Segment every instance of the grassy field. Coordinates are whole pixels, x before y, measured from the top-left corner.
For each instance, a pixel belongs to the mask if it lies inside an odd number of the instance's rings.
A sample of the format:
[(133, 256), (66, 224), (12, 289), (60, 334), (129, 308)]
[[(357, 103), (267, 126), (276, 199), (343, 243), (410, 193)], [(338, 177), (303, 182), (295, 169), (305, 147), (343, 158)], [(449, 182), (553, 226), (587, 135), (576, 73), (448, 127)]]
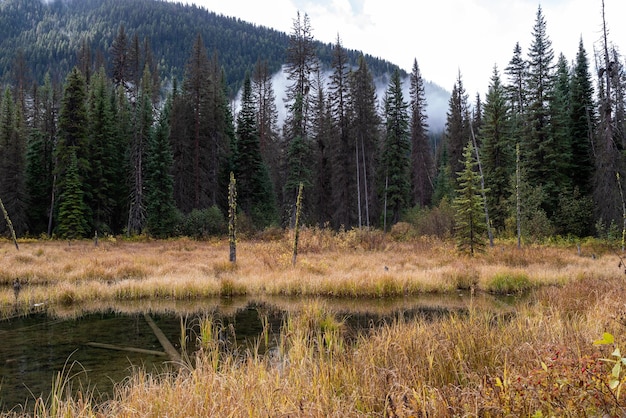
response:
[[(329, 417), (444, 417), (561, 416), (588, 417), (625, 416), (626, 407), (621, 390), (622, 368), (602, 359), (623, 360), (615, 349), (623, 339), (626, 314), (625, 273), (618, 254), (598, 244), (547, 246), (517, 247), (503, 242), (471, 259), (458, 254), (453, 243), (427, 239), (399, 241), (377, 234), (304, 230), (301, 235), (298, 263), (292, 267), (289, 235), (271, 240), (243, 241), (238, 244), (237, 265), (229, 264), (227, 241), (198, 242), (187, 240), (144, 242), (102, 240), (96, 248), (93, 242), (23, 242), (18, 251), (8, 242), (0, 246), (0, 283), (6, 284), (0, 298), (2, 306), (16, 306), (11, 284), (17, 276), (25, 282), (18, 302), (71, 306), (95, 300), (141, 301), (163, 299), (190, 299), (219, 295), (347, 296), (355, 299), (451, 292), (461, 287), (474, 292), (531, 292), (531, 297), (506, 314), (479, 308), (426, 321), (396, 321), (354, 341), (346, 339), (344, 326), (323, 302), (313, 302), (289, 315), (269, 355), (261, 355), (256, 347), (248, 347), (245, 355), (233, 355), (216, 337), (219, 324), (206, 319), (201, 331), (202, 348), (194, 361), (177, 372), (154, 375), (137, 370), (130, 379), (119, 384), (111, 401), (95, 403), (87, 390), (69, 397), (65, 391), (72, 382), (61, 376), (51, 398), (35, 404), (36, 416), (135, 416)], [(613, 344), (593, 345), (607, 331), (616, 337)]]

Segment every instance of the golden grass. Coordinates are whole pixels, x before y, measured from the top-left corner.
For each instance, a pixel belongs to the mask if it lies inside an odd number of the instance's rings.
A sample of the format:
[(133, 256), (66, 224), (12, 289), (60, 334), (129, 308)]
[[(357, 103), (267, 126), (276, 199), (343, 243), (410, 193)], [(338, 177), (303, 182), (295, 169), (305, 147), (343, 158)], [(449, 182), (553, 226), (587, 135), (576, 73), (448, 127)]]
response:
[[(573, 246), (530, 246), (519, 249), (509, 243), (501, 243), (472, 258), (459, 255), (451, 242), (425, 238), (400, 242), (378, 232), (350, 231), (335, 234), (328, 230), (302, 229), (297, 267), (291, 267), (291, 238), (239, 241), (237, 263), (229, 264), (227, 240), (201, 242), (189, 240), (131, 242), (103, 239), (97, 247), (90, 241), (72, 242), (24, 241), (17, 252), (10, 242), (0, 242), (0, 304), (3, 316), (28, 312), (34, 305), (42, 302), (50, 314), (76, 317), (85, 311), (112, 306), (123, 312), (178, 310), (177, 301), (192, 302), (185, 309), (210, 311), (205, 298), (234, 297), (231, 309), (239, 309), (238, 294), (292, 311), (268, 356), (259, 354), (258, 347), (240, 347), (236, 357), (215, 340), (214, 323), (203, 324), (203, 349), (193, 364), (175, 373), (149, 374), (138, 368), (129, 380), (119, 384), (112, 400), (97, 405), (87, 389), (69, 397), (57, 389), (69, 384), (62, 375), (55, 384), (56, 398), (36, 401), (36, 416), (123, 417), (147, 416), (330, 417), (577, 416), (624, 415), (624, 400), (615, 398), (604, 384), (611, 367), (597, 359), (609, 356), (612, 346), (599, 351), (591, 343), (607, 330), (623, 342), (626, 290), (617, 254), (586, 243), (580, 250)], [(512, 312), (496, 312), (477, 298), (468, 313), (415, 321), (396, 321), (348, 343), (340, 319), (343, 312), (375, 308), (390, 296), (419, 295), (438, 307), (437, 296), (460, 288), (483, 292), (494, 290), (494, 282), (523, 283), (534, 295)], [(16, 277), (25, 282), (16, 302), (11, 284)], [(338, 297), (324, 303), (317, 302), (317, 296)], [(301, 299), (311, 300), (301, 309)]]
[(198, 354), (194, 367), (189, 366), (176, 373), (150, 374), (138, 369), (129, 380), (118, 384), (114, 398), (102, 404), (91, 403), (88, 396), (62, 396), (40, 409), (37, 416), (53, 416), (51, 412), (74, 417), (161, 417), (215, 416), (246, 417), (266, 416), (279, 417), (447, 417), (566, 416), (571, 417), (622, 416), (626, 407), (623, 397), (618, 400), (605, 384), (612, 367), (598, 359), (609, 355), (613, 347), (596, 348), (591, 343), (606, 331), (613, 333), (623, 343), (624, 323), (621, 318), (626, 292), (620, 277), (611, 279), (588, 278), (575, 280), (561, 287), (549, 286), (535, 291), (532, 299), (507, 316), (486, 310), (471, 309), (468, 313), (421, 320), (400, 320), (374, 330), (349, 344), (344, 337), (344, 327), (322, 302), (313, 302), (288, 317), (276, 341), (276, 348), (264, 356), (253, 347), (244, 355), (232, 355), (217, 342), (218, 324), (207, 319), (204, 347)]
[(593, 247), (583, 247), (581, 256), (575, 247), (530, 246), (519, 249), (509, 243), (501, 243), (472, 258), (457, 254), (452, 242), (426, 238), (404, 241), (396, 241), (378, 231), (350, 231), (339, 233), (316, 229), (302, 229), (298, 265), (291, 266), (291, 238), (288, 233), (281, 239), (263, 241), (249, 240), (239, 242), (237, 264), (228, 263), (228, 244), (226, 240), (198, 241), (184, 240), (131, 242), (120, 240), (101, 240), (97, 247), (90, 241), (61, 242), (57, 241), (30, 241), (22, 243), (18, 252), (8, 240), (0, 244), (0, 264), (5, 267), (0, 271), (0, 308), (12, 311), (15, 301), (11, 284), (16, 277), (24, 283), (18, 299), (22, 304), (71, 305), (106, 300), (114, 301), (168, 299), (184, 300), (212, 297), (246, 295), (250, 296), (273, 295), (375, 298), (448, 292), (458, 289), (492, 290), (494, 280), (506, 276), (526, 276), (530, 287), (560, 285), (583, 278), (610, 278), (621, 275), (616, 255), (605, 251), (592, 258)]

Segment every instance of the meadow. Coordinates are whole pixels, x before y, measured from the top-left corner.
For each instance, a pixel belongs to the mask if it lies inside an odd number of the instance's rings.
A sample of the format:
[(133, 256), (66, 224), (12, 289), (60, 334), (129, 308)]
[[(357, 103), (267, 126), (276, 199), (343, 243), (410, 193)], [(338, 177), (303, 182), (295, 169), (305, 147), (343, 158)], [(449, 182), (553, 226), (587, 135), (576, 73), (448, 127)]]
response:
[[(289, 314), (274, 342), (263, 341), (269, 334), (261, 336), (257, 344), (233, 352), (218, 339), (220, 323), (207, 316), (201, 326), (199, 353), (179, 369), (156, 375), (137, 369), (129, 379), (118, 384), (112, 399), (96, 403), (88, 388), (70, 391), (68, 374), (60, 373), (50, 398), (35, 401), (35, 416), (128, 417), (144, 416), (321, 417), (441, 417), (564, 416), (587, 417), (624, 416), (626, 406), (621, 392), (625, 361), (618, 350), (626, 323), (623, 254), (597, 241), (522, 246), (502, 241), (471, 258), (458, 253), (452, 241), (429, 238), (405, 238), (373, 232), (351, 231), (338, 233), (306, 228), (301, 232), (298, 260), (293, 267), (289, 233), (238, 242), (236, 264), (228, 262), (227, 240), (126, 241), (119, 239), (74, 242), (44, 241), (21, 242), (19, 252), (8, 242), (0, 243), (0, 274), (2, 315), (15, 315), (16, 306), (26, 311), (33, 303), (43, 303), (53, 309), (101, 301), (188, 300), (212, 296), (261, 295), (364, 299), (456, 292), (523, 293), (529, 295), (512, 310), (505, 313), (479, 307), (426, 320), (397, 320), (355, 338), (348, 338), (344, 324), (323, 302), (310, 302)], [(24, 283), (16, 300), (11, 284), (17, 277)], [(261, 354), (260, 345), (275, 347), (267, 354)], [(5, 416), (23, 416), (25, 412), (14, 410)]]

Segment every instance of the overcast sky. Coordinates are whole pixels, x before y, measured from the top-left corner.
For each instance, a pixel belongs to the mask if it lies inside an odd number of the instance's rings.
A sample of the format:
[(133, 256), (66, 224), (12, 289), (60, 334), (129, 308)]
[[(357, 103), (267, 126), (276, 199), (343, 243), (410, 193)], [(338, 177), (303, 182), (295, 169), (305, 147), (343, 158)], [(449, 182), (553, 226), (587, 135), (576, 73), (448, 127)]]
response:
[[(602, 27), (602, 0), (594, 0), (340, 0), (190, 0), (183, 3), (192, 2), (211, 11), (280, 30), (290, 34), (297, 11), (308, 14), (314, 37), (320, 41), (334, 43), (339, 35), (345, 48), (358, 50), (391, 61), (409, 72), (416, 58), (423, 77), (451, 91), (459, 73), (471, 99), (478, 93), (484, 98), (495, 64), (502, 74), (512, 56), (515, 43), (519, 42), (525, 57), (532, 40), (532, 31), (540, 4), (547, 24), (547, 33), (552, 43), (556, 58), (562, 52), (571, 63), (575, 58), (581, 36), (592, 68), (595, 67), (593, 50), (600, 46)], [(626, 25), (622, 24), (626, 13), (626, 0), (605, 0), (605, 10), (610, 39), (620, 48), (626, 48)]]

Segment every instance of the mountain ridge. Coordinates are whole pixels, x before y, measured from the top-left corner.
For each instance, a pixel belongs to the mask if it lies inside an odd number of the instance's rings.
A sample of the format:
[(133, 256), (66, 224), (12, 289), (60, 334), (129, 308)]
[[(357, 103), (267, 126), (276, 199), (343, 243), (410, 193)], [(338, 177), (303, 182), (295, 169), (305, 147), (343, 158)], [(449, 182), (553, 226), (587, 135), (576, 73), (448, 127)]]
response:
[[(241, 85), (245, 72), (252, 69), (258, 58), (267, 59), (270, 71), (278, 73), (285, 61), (285, 53), (289, 40), (289, 35), (274, 29), (244, 21), (236, 17), (221, 15), (198, 5), (158, 0), (0, 0), (0, 52), (0, 82), (8, 83), (11, 78), (11, 69), (18, 53), (22, 53), (34, 81), (41, 83), (46, 72), (56, 81), (61, 82), (77, 61), (77, 53), (84, 39), (96, 54), (107, 55), (121, 25), (129, 36), (136, 34), (141, 41), (148, 39), (159, 66), (160, 76), (166, 84), (174, 78), (182, 79), (185, 65), (197, 34), (201, 34), (209, 54), (216, 53), (219, 61), (224, 69), (231, 97), (235, 96)], [(362, 52), (374, 77), (381, 81), (397, 67), (405, 78), (407, 72), (395, 64), (360, 51), (347, 49), (350, 64), (355, 65)], [(441, 126), (439, 103), (446, 102), (450, 94), (440, 86), (425, 80), (427, 103), (437, 103), (437, 112), (430, 108), (431, 125)], [(332, 61), (332, 44), (315, 41), (322, 67), (329, 68)]]

